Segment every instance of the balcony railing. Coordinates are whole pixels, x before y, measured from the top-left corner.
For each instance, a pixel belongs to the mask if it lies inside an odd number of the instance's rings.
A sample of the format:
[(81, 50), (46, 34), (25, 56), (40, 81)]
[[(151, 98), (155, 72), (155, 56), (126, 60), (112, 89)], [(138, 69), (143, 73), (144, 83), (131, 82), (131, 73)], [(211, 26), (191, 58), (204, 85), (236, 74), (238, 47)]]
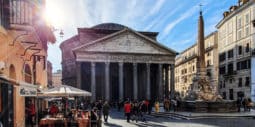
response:
[(226, 77), (230, 77), (233, 76), (237, 74), (237, 71), (228, 71), (227, 73), (222, 76)]

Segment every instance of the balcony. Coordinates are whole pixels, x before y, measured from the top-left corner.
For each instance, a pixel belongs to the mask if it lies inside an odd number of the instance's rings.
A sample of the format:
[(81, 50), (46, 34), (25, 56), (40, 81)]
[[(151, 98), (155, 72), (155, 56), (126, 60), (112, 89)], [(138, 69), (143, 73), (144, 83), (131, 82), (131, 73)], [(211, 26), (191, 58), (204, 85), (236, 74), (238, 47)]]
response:
[(231, 77), (237, 74), (237, 71), (228, 71), (227, 73), (222, 76), (226, 77), (224, 78)]

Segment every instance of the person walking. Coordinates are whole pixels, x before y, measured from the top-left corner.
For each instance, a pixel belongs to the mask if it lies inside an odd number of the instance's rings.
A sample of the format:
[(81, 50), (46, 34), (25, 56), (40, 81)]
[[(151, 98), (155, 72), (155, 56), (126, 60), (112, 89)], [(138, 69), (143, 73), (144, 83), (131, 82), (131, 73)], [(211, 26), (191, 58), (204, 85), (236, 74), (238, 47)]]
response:
[(158, 113), (159, 113), (159, 102), (157, 100), (155, 103), (155, 112)]
[(98, 122), (98, 118), (97, 109), (95, 106), (91, 111), (91, 127), (97, 127)]
[(142, 103), (141, 101), (140, 109), (140, 113), (141, 119), (144, 123), (146, 120), (144, 115), (145, 115), (147, 111), (147, 108), (146, 103), (144, 100)]
[(164, 101), (165, 112), (166, 111), (167, 113), (170, 109), (170, 102), (168, 98), (167, 97)]
[(104, 121), (107, 123), (109, 113), (110, 107), (107, 101), (105, 101), (105, 104), (104, 102), (102, 109), (103, 107), (103, 113)]
[(136, 122), (138, 121), (139, 109), (139, 105), (138, 101), (134, 101), (133, 106), (133, 110), (132, 108), (133, 112), (133, 119), (137, 121)]
[(97, 104), (96, 105), (96, 106), (98, 110), (97, 114), (98, 112), (98, 115), (99, 120), (101, 120), (102, 108), (102, 101), (100, 99)]
[(124, 106), (124, 110), (127, 120), (128, 123), (130, 121), (130, 118), (131, 106), (130, 102), (127, 101)]
[(238, 112), (242, 111), (241, 110), (241, 104), (242, 106), (241, 102), (241, 98), (239, 96), (237, 100), (238, 101), (236, 101), (238, 109)]
[(27, 108), (26, 106), (27, 120), (27, 126), (29, 127), (33, 127), (34, 126), (35, 118), (36, 111), (35, 110), (35, 106), (33, 102), (31, 101), (33, 100), (29, 100), (28, 103)]
[(244, 112), (247, 111), (247, 104), (246, 106), (247, 99), (245, 98), (243, 98), (242, 103), (244, 110)]

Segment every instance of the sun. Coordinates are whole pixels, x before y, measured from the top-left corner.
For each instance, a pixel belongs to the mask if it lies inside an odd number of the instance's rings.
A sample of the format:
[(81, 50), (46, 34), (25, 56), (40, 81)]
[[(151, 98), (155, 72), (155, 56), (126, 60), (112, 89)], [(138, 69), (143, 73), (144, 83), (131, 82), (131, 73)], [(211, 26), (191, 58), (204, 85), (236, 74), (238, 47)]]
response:
[(62, 9), (61, 9), (56, 1), (51, 0), (47, 0), (46, 3), (46, 5), (44, 13), (44, 17), (47, 23), (52, 26), (57, 27), (62, 27), (63, 25), (63, 21), (64, 13)]

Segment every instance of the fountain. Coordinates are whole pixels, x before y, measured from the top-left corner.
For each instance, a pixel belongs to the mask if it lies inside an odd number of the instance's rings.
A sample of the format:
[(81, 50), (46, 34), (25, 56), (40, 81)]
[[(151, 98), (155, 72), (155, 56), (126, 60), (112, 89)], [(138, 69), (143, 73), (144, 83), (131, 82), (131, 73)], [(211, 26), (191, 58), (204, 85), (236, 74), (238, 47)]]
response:
[(190, 90), (189, 89), (188, 96), (183, 100), (185, 101), (180, 101), (179, 109), (183, 111), (198, 112), (216, 112), (214, 113), (221, 112), (237, 112), (237, 106), (236, 101), (227, 100), (223, 100), (221, 96), (215, 91), (213, 91), (212, 86), (211, 86), (207, 76), (206, 75), (205, 59), (204, 54), (205, 54), (204, 41), (204, 23), (202, 13), (200, 9), (200, 13), (198, 25), (198, 40), (197, 44), (198, 48), (197, 69), (198, 74), (194, 77), (193, 84)]

